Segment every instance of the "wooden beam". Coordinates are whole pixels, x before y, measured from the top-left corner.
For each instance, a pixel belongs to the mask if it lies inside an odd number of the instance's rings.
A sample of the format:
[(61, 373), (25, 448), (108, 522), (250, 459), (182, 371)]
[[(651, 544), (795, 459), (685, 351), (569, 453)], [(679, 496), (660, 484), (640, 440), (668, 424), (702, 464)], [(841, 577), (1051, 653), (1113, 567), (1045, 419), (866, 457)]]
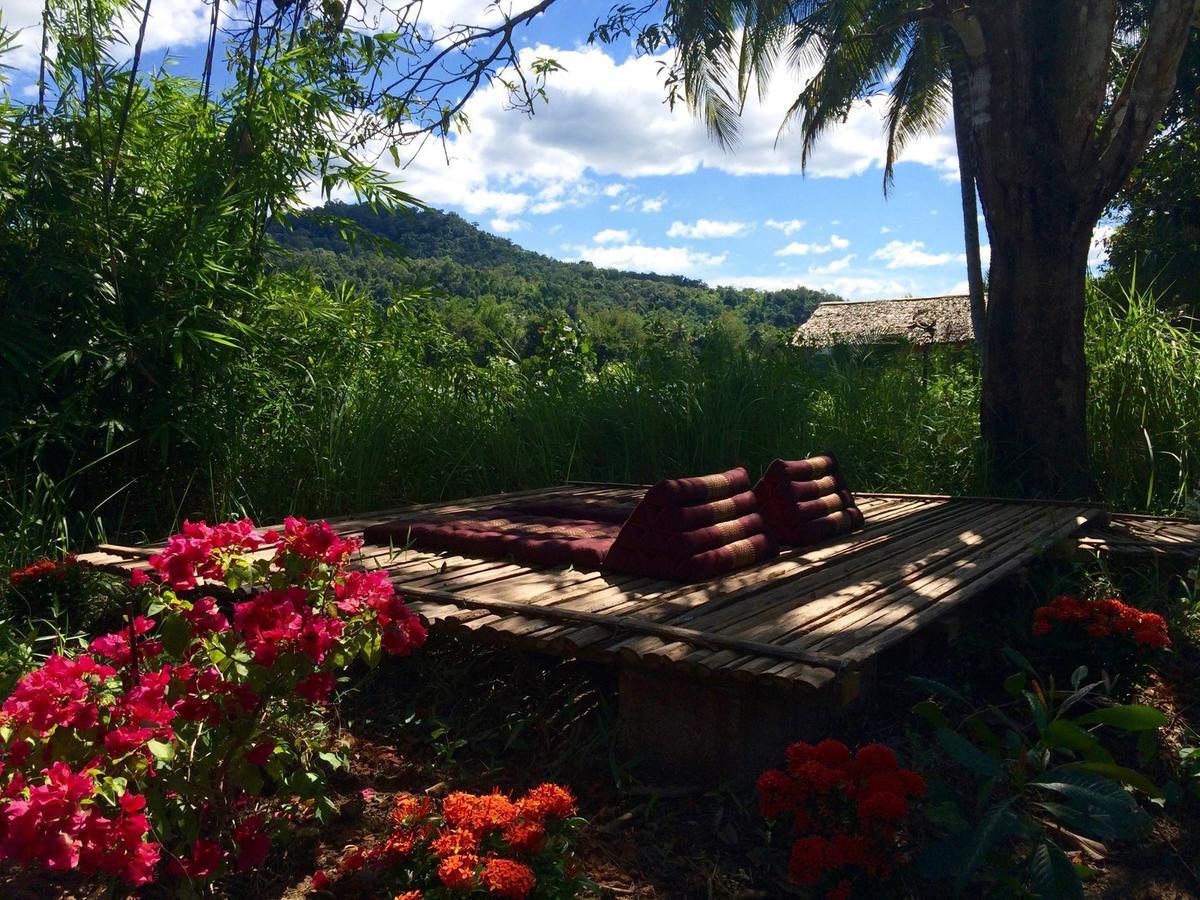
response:
[(693, 629), (659, 624), (641, 619), (584, 612), (556, 607), (530, 607), (527, 603), (462, 597), (451, 592), (422, 588), (407, 589), (401, 585), (397, 587), (403, 595), (458, 604), (464, 607), (532, 616), (536, 618), (603, 626), (618, 631), (642, 633), (711, 648), (728, 649), (798, 662), (839, 672), (847, 667), (845, 661), (828, 655), (778, 646), (762, 642), (743, 640), (720, 634), (710, 634)]

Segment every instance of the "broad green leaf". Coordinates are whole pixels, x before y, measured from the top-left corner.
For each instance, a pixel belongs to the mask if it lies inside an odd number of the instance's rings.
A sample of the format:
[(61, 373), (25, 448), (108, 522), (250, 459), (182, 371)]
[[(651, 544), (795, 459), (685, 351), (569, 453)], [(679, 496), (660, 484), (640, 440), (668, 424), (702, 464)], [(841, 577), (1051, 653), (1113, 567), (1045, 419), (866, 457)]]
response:
[(1128, 731), (1142, 731), (1159, 728), (1167, 724), (1168, 719), (1162, 712), (1152, 707), (1141, 705), (1116, 705), (1095, 710), (1073, 720), (1080, 726), (1097, 724), (1113, 726)]
[(964, 737), (947, 728), (939, 728), (936, 734), (937, 741), (953, 760), (974, 773), (986, 777), (996, 777), (1002, 773), (1003, 767), (999, 759), (981, 750)]
[(930, 723), (935, 727), (949, 727), (949, 722), (939, 706), (933, 700), (922, 700), (913, 706), (913, 712)]
[(173, 760), (176, 754), (176, 744), (164, 742), (152, 739), (147, 742), (148, 748), (156, 759), (166, 762)]
[(1080, 728), (1069, 720), (1057, 719), (1049, 723), (1042, 735), (1042, 741), (1047, 747), (1073, 750), (1083, 754), (1088, 759), (1111, 762), (1112, 758), (1100, 743), (1096, 736)]
[(967, 706), (971, 705), (964, 695), (955, 689), (935, 680), (911, 675), (907, 680), (913, 686), (933, 694), (939, 695), (956, 701)]
[(1027, 674), (1023, 672), (1017, 672), (1007, 677), (1004, 682), (1004, 690), (1011, 696), (1015, 698), (1020, 697), (1027, 684)]
[(1060, 848), (1048, 840), (1042, 840), (1034, 850), (1029, 858), (1030, 880), (1030, 887), (1035, 896), (1042, 900), (1082, 900), (1083, 894), (1082, 884), (1072, 864)]
[(172, 655), (181, 656), (190, 643), (192, 633), (190, 625), (181, 615), (173, 614), (161, 619), (161, 634), (165, 650)]
[(1112, 763), (1100, 761), (1087, 761), (1068, 764), (1069, 768), (1085, 772), (1091, 772), (1119, 783), (1128, 785), (1141, 791), (1151, 798), (1160, 798), (1163, 794), (1146, 776), (1134, 770)]
[(1039, 678), (1036, 670), (1025, 656), (1013, 648), (1006, 647), (1000, 652), (1011, 662), (1027, 673), (1035, 680)]
[(959, 871), (956, 881), (956, 890), (961, 891), (977, 868), (982, 864), (995, 845), (1002, 840), (1019, 832), (1020, 822), (1010, 809), (1015, 799), (1011, 798), (992, 809), (974, 831), (961, 859)]

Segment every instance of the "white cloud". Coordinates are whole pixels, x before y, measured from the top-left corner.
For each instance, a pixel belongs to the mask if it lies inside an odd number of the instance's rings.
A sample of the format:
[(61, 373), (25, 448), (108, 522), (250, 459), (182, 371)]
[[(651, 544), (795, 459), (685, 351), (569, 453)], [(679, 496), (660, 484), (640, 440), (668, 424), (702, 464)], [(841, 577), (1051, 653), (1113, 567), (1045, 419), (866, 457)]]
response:
[(490, 220), (490, 226), (492, 230), (501, 233), (509, 233), (522, 230), (528, 227), (527, 223), (521, 220), (513, 219), (509, 219), (502, 217), (496, 217)]
[(880, 230), (880, 234), (885, 234), (892, 233), (894, 229), (888, 226), (882, 226)]
[(693, 224), (689, 224), (679, 221), (673, 222), (667, 232), (667, 237), (681, 237), (695, 239), (702, 239), (731, 237), (743, 235), (751, 228), (750, 224), (736, 221), (720, 221), (701, 218)]
[(832, 235), (828, 243), (824, 244), (796, 242), (792, 242), (780, 249), (775, 251), (774, 256), (803, 256), (811, 254), (822, 254), (827, 253), (834, 249), (845, 249), (850, 245), (850, 241), (837, 235)]
[(1090, 268), (1098, 268), (1107, 262), (1108, 252), (1105, 242), (1111, 237), (1116, 230), (1116, 225), (1097, 225), (1093, 232), (1090, 245), (1087, 263)]
[(833, 261), (823, 266), (809, 268), (809, 273), (815, 275), (823, 275), (834, 274), (845, 271), (855, 257), (855, 253)]
[[(399, 175), (408, 191), (432, 204), (459, 206), (469, 213), (513, 216), (546, 201), (569, 202), (561, 198), (535, 197), (548, 185), (562, 186), (579, 203), (607, 194), (593, 179), (615, 177), (623, 183), (635, 177), (683, 175), (709, 168), (732, 174), (794, 175), (801, 171), (796, 137), (785, 134), (776, 147), (776, 135), (784, 113), (803, 81), (792, 71), (779, 75), (777, 87), (763, 103), (749, 102), (742, 121), (742, 141), (730, 154), (709, 139), (703, 124), (682, 107), (666, 109), (660, 65), (667, 56), (631, 57), (619, 63), (598, 46), (570, 49), (539, 46), (521, 50), (525, 61), (551, 56), (566, 68), (550, 76), (548, 87), (550, 102), (539, 106), (533, 118), (516, 115), (508, 106), (508, 90), (497, 81), (476, 94), (466, 106), (472, 129), (449, 139), (445, 154), (431, 147)], [(815, 177), (847, 177), (882, 168), (885, 147), (880, 105), (855, 104), (844, 122), (826, 134), (812, 152), (808, 173)], [(950, 126), (935, 134), (918, 138), (909, 145), (904, 159), (947, 172), (957, 164)], [(640, 199), (642, 212), (661, 212), (665, 204), (662, 197)], [(588, 189), (576, 197), (569, 191), (582, 184)]]
[(630, 232), (626, 230), (610, 229), (604, 229), (595, 234), (592, 239), (593, 243), (597, 244), (612, 243), (619, 243), (624, 244), (629, 242), (631, 237)]
[(810, 243), (792, 242), (782, 248), (775, 251), (774, 255), (779, 256), (803, 256), (813, 253), (823, 253), (827, 252), (832, 248), (828, 245), (818, 245)]
[(873, 253), (871, 258), (886, 261), (888, 269), (914, 268), (938, 266), (953, 262), (963, 262), (965, 257), (961, 254), (943, 253), (937, 254), (926, 252), (924, 243), (920, 241), (903, 242), (898, 240), (893, 240)]
[(778, 220), (771, 218), (764, 223), (766, 227), (777, 229), (785, 234), (784, 235), (789, 237), (804, 227), (806, 223), (800, 219)]
[(834, 276), (809, 275), (778, 276), (732, 276), (706, 279), (709, 284), (770, 291), (801, 287), (823, 290), (851, 299), (880, 299), (892, 297), (912, 296), (914, 288), (912, 284), (905, 284), (895, 279), (866, 276)]
[(573, 248), (577, 255), (577, 259), (587, 260), (599, 267), (660, 274), (693, 274), (719, 266), (725, 261), (727, 254), (708, 254), (681, 247), (654, 247), (633, 243), (620, 245), (583, 247)]
[[(202, 43), (207, 40), (211, 10), (204, 0), (153, 0), (143, 48), (148, 53), (170, 48), (177, 49)], [(4, 61), (18, 70), (32, 71), (37, 65), (41, 42), (41, 17), (43, 6), (42, 0), (5, 0), (3, 7), (3, 22), (6, 28), (21, 31), (11, 54)], [(131, 56), (140, 23), (141, 8), (126, 13), (118, 23), (117, 31), (126, 38), (128, 44), (113, 46), (114, 57), (120, 60)]]
[(603, 190), (603, 194), (608, 197), (615, 197), (627, 190), (629, 186), (623, 183), (614, 183), (606, 186)]

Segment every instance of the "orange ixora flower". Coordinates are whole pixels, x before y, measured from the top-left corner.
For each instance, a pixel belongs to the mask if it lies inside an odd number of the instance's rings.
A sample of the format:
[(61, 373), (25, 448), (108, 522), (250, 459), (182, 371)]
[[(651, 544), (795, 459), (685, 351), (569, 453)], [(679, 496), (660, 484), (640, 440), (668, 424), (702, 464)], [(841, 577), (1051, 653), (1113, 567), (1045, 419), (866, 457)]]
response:
[(542, 824), (532, 821), (518, 820), (508, 827), (503, 834), (504, 839), (516, 853), (524, 855), (532, 855), (540, 852), (545, 842), (546, 831)]
[(422, 891), (418, 890), (412, 890), (396, 895), (394, 900), (423, 900), (424, 895)]
[(509, 798), (498, 792), (485, 795), (476, 795), (463, 792), (453, 792), (445, 798), (442, 805), (443, 816), (448, 824), (454, 827), (467, 829), (481, 834), (490, 830), (505, 828), (517, 818), (519, 808)]
[(409, 824), (429, 816), (433, 810), (434, 805), (432, 799), (428, 797), (419, 797), (409, 794), (400, 794), (395, 798), (393, 811), (392, 809), (390, 816), (393, 822), (397, 824)]
[(562, 819), (573, 815), (576, 810), (576, 801), (571, 792), (559, 785), (544, 783), (530, 790), (520, 801), (520, 811), (525, 818), (540, 822), (547, 818)]
[(474, 854), (463, 854), (446, 857), (438, 864), (437, 873), (439, 878), (445, 886), (451, 889), (468, 889), (474, 887), (476, 883), (476, 871), (480, 859)]
[(530, 868), (516, 861), (498, 857), (492, 857), (487, 860), (482, 875), (482, 881), (491, 893), (498, 896), (508, 898), (525, 898), (531, 893), (536, 885), (535, 875)]
[(442, 858), (477, 853), (479, 845), (478, 836), (472, 831), (462, 828), (455, 828), (442, 831), (430, 844), (431, 849), (438, 857)]

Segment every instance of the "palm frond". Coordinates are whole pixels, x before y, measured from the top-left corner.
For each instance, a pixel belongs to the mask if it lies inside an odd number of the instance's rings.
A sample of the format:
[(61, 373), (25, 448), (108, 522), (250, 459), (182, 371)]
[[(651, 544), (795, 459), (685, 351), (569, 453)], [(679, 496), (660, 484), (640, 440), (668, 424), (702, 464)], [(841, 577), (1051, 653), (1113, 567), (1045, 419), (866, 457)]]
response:
[(952, 101), (952, 90), (949, 67), (941, 31), (934, 26), (915, 24), (909, 27), (912, 34), (907, 55), (892, 85), (887, 116), (887, 150), (884, 177), (885, 193), (893, 181), (895, 164), (907, 143), (915, 137), (936, 131), (945, 120)]

